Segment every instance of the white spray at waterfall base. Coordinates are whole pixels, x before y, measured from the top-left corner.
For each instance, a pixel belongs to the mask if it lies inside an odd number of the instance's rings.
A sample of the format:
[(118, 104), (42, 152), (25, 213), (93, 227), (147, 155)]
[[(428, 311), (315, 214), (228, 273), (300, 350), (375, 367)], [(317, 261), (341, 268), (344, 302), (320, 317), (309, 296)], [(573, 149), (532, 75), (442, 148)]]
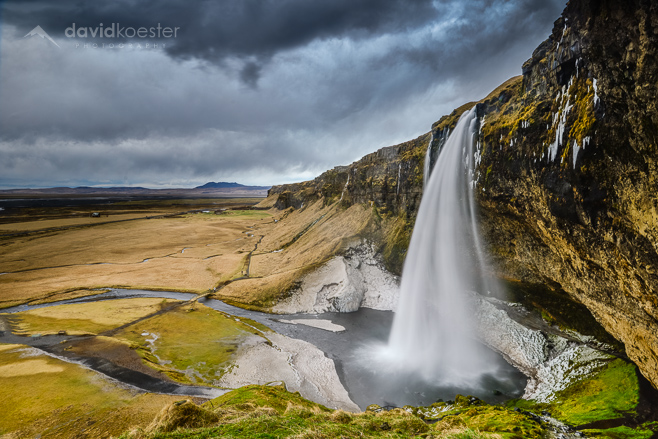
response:
[(462, 116), (442, 149), (426, 185), (403, 269), (399, 302), (388, 344), (381, 352), (382, 357), (393, 368), (415, 373), (427, 380), (437, 383), (474, 386), (482, 375), (494, 373), (497, 366), (484, 359), (483, 347), (475, 340), (473, 314), (468, 305), (468, 291), (486, 292), (492, 287), (483, 274), (485, 261), (478, 235), (473, 194), (474, 144), (478, 121), (474, 107)]

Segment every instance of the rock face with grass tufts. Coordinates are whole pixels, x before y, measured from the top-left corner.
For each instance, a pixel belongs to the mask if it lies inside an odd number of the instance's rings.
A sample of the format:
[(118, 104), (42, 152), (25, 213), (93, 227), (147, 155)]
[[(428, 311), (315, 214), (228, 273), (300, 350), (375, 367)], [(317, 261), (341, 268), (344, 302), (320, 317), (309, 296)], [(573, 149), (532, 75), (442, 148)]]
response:
[(205, 426), (216, 422), (220, 419), (218, 415), (203, 407), (199, 406), (188, 400), (181, 400), (164, 407), (160, 413), (155, 418), (146, 430), (147, 433), (156, 432), (170, 432), (182, 428), (196, 428)]
[(498, 95), (487, 98), (478, 109), (483, 121), (480, 140), (482, 155), (478, 185), (484, 235), (488, 237), (499, 276), (530, 283), (543, 283), (565, 291), (586, 306), (609, 333), (624, 343), (627, 354), (654, 385), (658, 385), (658, 270), (658, 184), (656, 170), (658, 159), (658, 114), (656, 108), (658, 33), (658, 6), (647, 1), (607, 2), (582, 0), (570, 2), (561, 18), (557, 20), (552, 34), (523, 66), (523, 77), (509, 83)]

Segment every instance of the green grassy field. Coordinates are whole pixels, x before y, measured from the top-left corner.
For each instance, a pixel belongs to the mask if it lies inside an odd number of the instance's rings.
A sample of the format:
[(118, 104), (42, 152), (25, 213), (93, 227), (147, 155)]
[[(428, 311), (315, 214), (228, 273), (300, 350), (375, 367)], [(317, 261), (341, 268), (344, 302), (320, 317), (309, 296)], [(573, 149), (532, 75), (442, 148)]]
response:
[[(147, 365), (163, 372), (172, 379), (181, 383), (213, 385), (230, 367), (230, 361), (241, 343), (249, 336), (261, 337), (260, 332), (253, 329), (244, 323), (224, 314), (211, 309), (203, 305), (196, 304), (179, 308), (171, 312), (132, 325), (117, 333), (115, 337), (127, 340), (139, 346), (138, 352), (144, 359)], [(151, 343), (145, 342), (148, 339), (156, 339)]]

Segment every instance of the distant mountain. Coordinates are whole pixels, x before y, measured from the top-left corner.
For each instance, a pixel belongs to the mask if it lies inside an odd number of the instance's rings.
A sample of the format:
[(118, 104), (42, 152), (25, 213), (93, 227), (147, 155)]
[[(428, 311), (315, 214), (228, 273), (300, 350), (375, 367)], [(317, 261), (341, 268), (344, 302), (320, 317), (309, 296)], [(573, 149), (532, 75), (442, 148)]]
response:
[(244, 185), (234, 182), (209, 182), (201, 186), (198, 186), (194, 189), (227, 189), (232, 188), (253, 189), (268, 189), (270, 186), (248, 186)]
[(198, 186), (194, 189), (225, 188), (230, 188), (245, 187), (244, 185), (234, 182), (209, 182), (201, 186)]
[[(147, 188), (141, 187), (108, 187), (104, 188), (102, 187), (98, 188), (86, 186), (80, 186), (72, 189), (76, 190), (99, 191), (134, 191), (138, 192), (152, 190)], [(52, 188), (55, 189), (70, 189), (68, 188)]]
[(248, 186), (235, 183), (217, 182), (210, 182), (204, 185), (194, 188), (184, 188), (152, 189), (141, 187), (92, 187), (84, 186), (72, 188), (68, 187), (45, 188), (39, 189), (20, 189), (0, 190), (0, 196), (6, 196), (26, 195), (29, 196), (39, 195), (48, 196), (119, 196), (180, 196), (184, 197), (191, 196), (238, 197), (265, 197), (270, 186)]

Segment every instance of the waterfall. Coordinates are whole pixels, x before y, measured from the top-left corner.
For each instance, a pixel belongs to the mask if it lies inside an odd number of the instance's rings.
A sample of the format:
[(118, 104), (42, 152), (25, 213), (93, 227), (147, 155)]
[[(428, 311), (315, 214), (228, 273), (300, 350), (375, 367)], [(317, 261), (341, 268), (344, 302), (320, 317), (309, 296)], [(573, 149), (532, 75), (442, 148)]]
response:
[(425, 157), (424, 168), (423, 178), (424, 180), (424, 188), (427, 187), (428, 180), (430, 175), (431, 169), (430, 170), (431, 164), (431, 149), (434, 138), (434, 134), (432, 132), (431, 136), (427, 149)]
[(396, 191), (396, 195), (399, 195), (401, 179), (401, 171), (402, 163), (400, 162), (398, 166), (397, 185)]
[(348, 171), (347, 180), (341, 193), (341, 195), (339, 201), (340, 202), (342, 202), (344, 195), (348, 187), (350, 179), (350, 174), (348, 169)]
[(474, 379), (485, 373), (493, 371), (480, 356), (481, 345), (474, 338), (472, 321), (467, 302), (472, 290), (485, 292), (488, 287), (483, 271), (484, 259), (477, 231), (473, 193), (474, 143), (477, 124), (476, 111), (472, 109), (463, 115), (443, 147), (427, 181), (403, 269), (399, 303), (385, 355), (390, 361), (407, 371), (415, 371), (426, 379), (436, 382), (455, 384), (473, 384)]

